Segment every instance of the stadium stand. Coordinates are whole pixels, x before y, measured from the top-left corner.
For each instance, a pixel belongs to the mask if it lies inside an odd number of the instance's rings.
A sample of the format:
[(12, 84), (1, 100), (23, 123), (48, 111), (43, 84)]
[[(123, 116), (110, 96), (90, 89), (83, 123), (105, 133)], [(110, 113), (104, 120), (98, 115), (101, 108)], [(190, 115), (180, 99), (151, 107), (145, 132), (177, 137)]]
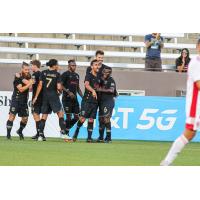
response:
[[(6, 90), (10, 90), (10, 84), (6, 83), (6, 80), (12, 81), (13, 77), (12, 76), (23, 61), (29, 62), (32, 59), (39, 58), (44, 65), (51, 57), (58, 59), (61, 66), (63, 66), (62, 70), (66, 67), (68, 59), (75, 58), (79, 67), (78, 70), (82, 79), (84, 78), (85, 70), (94, 54), (97, 49), (101, 49), (105, 51), (105, 56), (104, 63), (114, 68), (113, 74), (116, 78), (118, 83), (119, 89), (126, 90), (145, 90), (145, 95), (176, 96), (177, 91), (185, 91), (185, 85), (186, 75), (172, 72), (175, 68), (175, 60), (180, 54), (180, 49), (185, 48), (189, 48), (192, 58), (195, 54), (195, 42), (199, 35), (198, 33), (172, 33), (162, 34), (165, 40), (165, 47), (162, 51), (162, 59), (163, 63), (162, 67), (165, 73), (159, 72), (159, 75), (149, 72), (141, 72), (144, 68), (145, 49), (144, 42), (144, 33), (107, 33), (103, 34), (91, 33), (61, 33), (57, 34), (47, 33), (0, 33), (0, 68), (4, 77), (1, 89)], [(159, 87), (157, 90), (153, 89), (157, 83)], [(124, 81), (124, 77), (126, 77), (126, 81)]]

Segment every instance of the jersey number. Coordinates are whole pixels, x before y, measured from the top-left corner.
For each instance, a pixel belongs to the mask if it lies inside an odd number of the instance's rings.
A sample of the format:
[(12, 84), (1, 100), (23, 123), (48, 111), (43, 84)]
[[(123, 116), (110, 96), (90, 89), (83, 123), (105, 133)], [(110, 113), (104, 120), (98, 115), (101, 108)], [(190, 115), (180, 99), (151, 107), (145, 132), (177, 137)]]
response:
[(46, 86), (48, 88), (52, 80), (52, 78), (46, 78), (46, 79), (48, 82)]

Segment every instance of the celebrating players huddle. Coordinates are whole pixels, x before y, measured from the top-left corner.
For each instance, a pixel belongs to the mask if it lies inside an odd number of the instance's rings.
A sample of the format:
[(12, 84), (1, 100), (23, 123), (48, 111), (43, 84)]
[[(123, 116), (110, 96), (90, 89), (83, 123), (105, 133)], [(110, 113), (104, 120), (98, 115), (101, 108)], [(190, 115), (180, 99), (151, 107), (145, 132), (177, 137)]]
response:
[[(111, 75), (113, 73), (111, 68), (103, 64), (104, 51), (96, 51), (96, 59), (92, 60), (90, 65), (87, 69), (84, 83), (85, 91), (83, 96), (79, 83), (79, 76), (76, 72), (76, 64), (75, 60), (68, 60), (68, 70), (61, 75), (58, 71), (59, 67), (58, 61), (56, 59), (52, 59), (47, 62), (48, 69), (40, 72), (41, 64), (39, 60), (34, 60), (30, 63), (32, 70), (32, 76), (30, 73), (30, 65), (24, 62), (22, 64), (21, 72), (16, 74), (13, 83), (14, 89), (12, 97), (8, 121), (7, 122), (7, 139), (11, 139), (11, 132), (14, 120), (17, 114), (21, 119), (20, 126), (17, 132), (21, 141), (24, 139), (23, 130), (26, 126), (29, 114), (28, 107), (28, 103), (29, 89), (32, 89), (32, 113), (35, 121), (37, 134), (31, 138), (35, 140), (46, 141), (44, 133), (45, 126), (48, 115), (52, 113), (52, 111), (58, 115), (61, 137), (66, 141), (76, 141), (78, 137), (79, 131), (84, 122), (88, 119), (87, 129), (88, 133), (87, 142), (93, 142), (92, 136), (94, 121), (96, 118), (98, 108), (99, 110), (99, 114), (98, 118), (99, 122), (99, 137), (95, 142), (111, 142), (111, 122), (110, 120), (115, 102), (115, 97), (117, 96), (116, 85), (114, 80)], [(69, 135), (69, 130), (77, 123), (75, 132), (71, 138)], [(82, 97), (81, 108), (79, 108), (79, 104), (77, 96), (78, 94)], [(60, 97), (62, 93), (62, 102), (61, 104)], [(104, 133), (106, 129), (106, 136), (104, 139)], [(66, 120), (64, 120), (64, 112), (66, 116)]]

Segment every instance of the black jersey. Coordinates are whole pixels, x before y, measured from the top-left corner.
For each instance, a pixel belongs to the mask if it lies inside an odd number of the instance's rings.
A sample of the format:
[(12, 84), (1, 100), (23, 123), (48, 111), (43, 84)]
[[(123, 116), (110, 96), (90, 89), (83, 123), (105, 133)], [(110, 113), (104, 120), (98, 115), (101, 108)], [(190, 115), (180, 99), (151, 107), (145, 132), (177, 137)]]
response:
[(115, 92), (114, 93), (106, 92), (100, 92), (100, 97), (101, 101), (113, 100), (114, 97), (116, 97), (116, 84), (113, 78), (112, 77), (108, 77), (110, 78), (103, 80), (105, 79), (101, 79), (101, 82), (100, 87), (103, 89), (111, 89)]
[[(79, 85), (79, 75), (75, 72), (65, 71), (67, 72), (65, 72), (61, 75), (61, 79), (62, 85), (76, 96), (78, 91)], [(67, 93), (68, 92), (63, 91), (63, 98), (69, 98), (71, 99)]]
[[(34, 82), (32, 86), (32, 98), (33, 100), (36, 94), (37, 88), (40, 80), (41, 72), (39, 71), (35, 72), (32, 74), (33, 83)], [(37, 101), (40, 101), (41, 103), (42, 99), (42, 91), (41, 91), (37, 99)]]
[[(100, 80), (96, 75), (95, 77), (92, 73), (88, 73), (87, 75), (86, 73), (85, 80), (86, 81), (88, 81), (90, 86), (95, 90), (97, 90), (99, 88), (100, 84)], [(84, 101), (92, 103), (98, 103), (97, 99), (96, 99), (92, 96), (92, 92), (91, 92), (85, 88), (85, 91), (83, 99)]]
[[(98, 73), (97, 74), (98, 78), (101, 78), (103, 74), (102, 73), (105, 68), (108, 69), (110, 69), (112, 72), (112, 68), (106, 65), (102, 64), (102, 65), (99, 69)], [(86, 75), (90, 73), (92, 70), (91, 66), (89, 67), (88, 67), (86, 71)]]
[(41, 72), (40, 80), (43, 82), (43, 97), (47, 97), (49, 96), (56, 95), (56, 96), (58, 95), (57, 86), (58, 83), (61, 83), (61, 80), (60, 73), (59, 73), (55, 70), (51, 70), (47, 69), (49, 70), (45, 70)]
[(29, 90), (30, 89), (25, 90), (24, 92), (20, 92), (17, 87), (17, 86), (21, 84), (22, 86), (22, 87), (26, 85), (23, 83), (23, 79), (24, 79), (22, 76), (18, 77), (15, 76), (13, 83), (14, 89), (12, 97), (12, 101), (20, 101), (22, 103), (26, 103), (28, 102)]

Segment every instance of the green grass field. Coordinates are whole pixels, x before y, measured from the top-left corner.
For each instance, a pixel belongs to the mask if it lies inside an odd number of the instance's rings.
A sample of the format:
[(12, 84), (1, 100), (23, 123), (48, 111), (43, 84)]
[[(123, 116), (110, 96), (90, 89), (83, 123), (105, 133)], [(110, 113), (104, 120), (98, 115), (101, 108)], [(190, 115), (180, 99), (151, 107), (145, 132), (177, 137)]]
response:
[[(11, 141), (7, 141), (4, 137), (0, 137), (0, 165), (3, 166), (158, 166), (160, 162), (164, 157), (172, 143), (164, 142), (156, 142), (134, 141), (120, 141), (116, 140), (109, 144), (103, 144), (95, 143), (89, 144), (82, 140), (75, 143), (66, 143), (59, 139), (49, 139), (45, 142), (41, 142), (33, 141), (29, 138), (25, 138), (25, 140), (20, 142), (18, 138), (13, 137)], [(173, 165), (190, 166), (200, 166), (200, 143), (190, 143), (179, 156)]]

